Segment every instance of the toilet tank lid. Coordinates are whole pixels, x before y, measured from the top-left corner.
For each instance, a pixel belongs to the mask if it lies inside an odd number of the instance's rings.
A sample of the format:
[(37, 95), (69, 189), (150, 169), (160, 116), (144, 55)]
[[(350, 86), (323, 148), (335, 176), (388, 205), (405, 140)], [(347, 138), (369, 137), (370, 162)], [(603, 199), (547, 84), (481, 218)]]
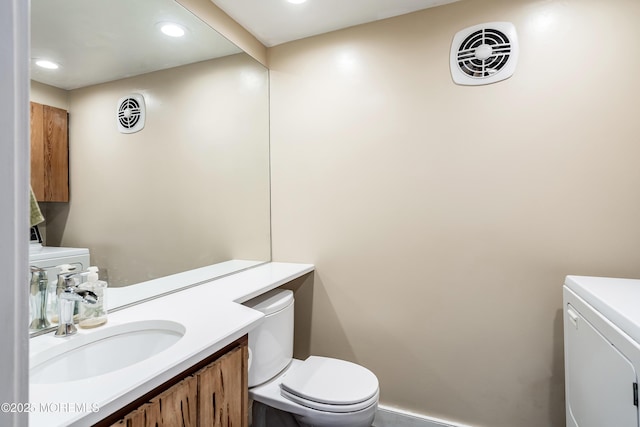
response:
[(245, 302), (243, 305), (261, 312), (265, 315), (273, 314), (289, 306), (294, 300), (292, 291), (283, 289), (275, 289)]

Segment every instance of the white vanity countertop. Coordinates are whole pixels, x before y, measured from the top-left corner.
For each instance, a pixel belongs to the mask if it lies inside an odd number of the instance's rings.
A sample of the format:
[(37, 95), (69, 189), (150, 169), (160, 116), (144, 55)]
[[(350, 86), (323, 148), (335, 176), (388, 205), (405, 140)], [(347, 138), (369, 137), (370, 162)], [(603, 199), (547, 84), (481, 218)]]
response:
[[(79, 329), (78, 334), (87, 335), (121, 324), (143, 320), (167, 320), (181, 323), (186, 329), (185, 335), (174, 345), (154, 356), (125, 368), (106, 374), (76, 381), (56, 384), (30, 384), (30, 403), (32, 408), (49, 407), (50, 411), (29, 413), (29, 423), (30, 427), (85, 426), (97, 422), (246, 334), (262, 320), (263, 314), (238, 304), (315, 270), (312, 264), (268, 263), (155, 299), (110, 314), (107, 325), (91, 330)], [(31, 356), (75, 338), (57, 338), (50, 334), (30, 339), (30, 352)], [(191, 271), (171, 276), (175, 280), (190, 284)], [(81, 408), (85, 405), (89, 412), (73, 412), (74, 408)], [(96, 412), (90, 412), (93, 404), (100, 409)]]
[(107, 298), (108, 309), (111, 310), (116, 307), (122, 307), (132, 303), (157, 296), (158, 295), (176, 291), (183, 287), (185, 283), (192, 284), (196, 284), (210, 281), (215, 278), (220, 278), (258, 266), (265, 263), (264, 261), (244, 260), (232, 260), (203, 267), (172, 275), (124, 287), (110, 287), (106, 289), (108, 293)]

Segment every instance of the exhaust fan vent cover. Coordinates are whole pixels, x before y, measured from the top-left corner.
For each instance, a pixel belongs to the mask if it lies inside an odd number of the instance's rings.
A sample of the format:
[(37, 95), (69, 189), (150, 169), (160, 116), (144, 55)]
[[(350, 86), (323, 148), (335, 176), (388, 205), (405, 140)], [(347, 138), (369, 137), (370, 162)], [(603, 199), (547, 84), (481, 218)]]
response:
[(137, 132), (143, 129), (145, 124), (145, 106), (144, 97), (140, 94), (131, 94), (120, 99), (118, 103), (117, 116), (117, 120), (118, 130), (122, 133), (128, 134)]
[(454, 82), (460, 85), (481, 85), (493, 83), (509, 78), (515, 72), (518, 56), (518, 44), (515, 26), (508, 22), (491, 22), (470, 27), (460, 31), (454, 36), (451, 49), (450, 62), (451, 73)]

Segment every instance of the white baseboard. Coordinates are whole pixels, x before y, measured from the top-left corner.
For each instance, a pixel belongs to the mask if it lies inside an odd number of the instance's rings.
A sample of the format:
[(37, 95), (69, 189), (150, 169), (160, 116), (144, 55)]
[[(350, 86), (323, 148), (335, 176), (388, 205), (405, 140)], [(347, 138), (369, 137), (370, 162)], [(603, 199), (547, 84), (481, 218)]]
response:
[(445, 420), (413, 413), (395, 408), (379, 405), (374, 422), (373, 427), (474, 427), (472, 426)]

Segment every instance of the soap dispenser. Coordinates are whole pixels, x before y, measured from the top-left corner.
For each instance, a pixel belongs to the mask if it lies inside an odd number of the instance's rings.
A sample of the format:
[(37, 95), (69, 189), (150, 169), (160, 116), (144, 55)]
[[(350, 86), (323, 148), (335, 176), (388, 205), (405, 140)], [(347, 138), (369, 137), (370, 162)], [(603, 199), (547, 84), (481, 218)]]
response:
[(79, 288), (94, 292), (98, 298), (95, 304), (80, 303), (79, 318), (78, 326), (85, 329), (94, 328), (102, 325), (107, 322), (107, 313), (106, 294), (107, 282), (99, 280), (98, 271), (97, 267), (93, 266), (88, 268), (87, 281), (81, 284)]

